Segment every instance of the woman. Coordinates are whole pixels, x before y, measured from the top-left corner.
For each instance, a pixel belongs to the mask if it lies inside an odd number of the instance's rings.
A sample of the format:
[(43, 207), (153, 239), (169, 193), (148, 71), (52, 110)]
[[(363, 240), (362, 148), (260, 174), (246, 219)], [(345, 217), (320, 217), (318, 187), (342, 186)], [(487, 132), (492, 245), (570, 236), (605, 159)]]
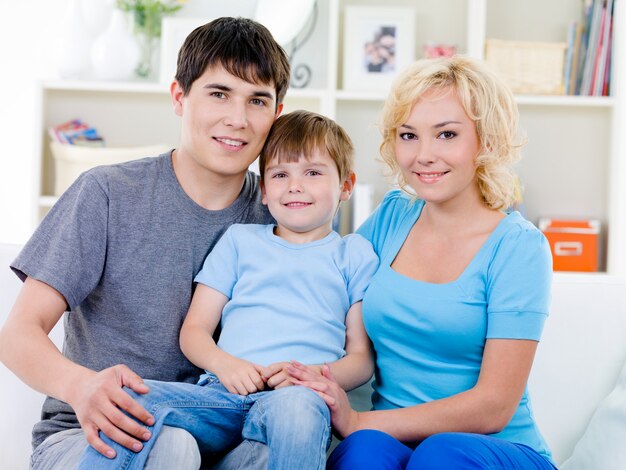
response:
[(397, 176), (401, 187), (414, 195), (392, 190), (358, 232), (371, 241), (382, 262), (363, 300), (363, 319), (377, 356), (372, 411), (359, 413), (351, 409), (346, 394), (337, 386), (328, 370), (317, 376), (295, 363), (289, 372), (319, 393), (330, 407), (335, 432), (346, 438), (329, 458), (328, 468), (471, 469), (554, 468), (549, 449), (535, 425), (526, 384), (548, 309), (551, 275), (551, 255), (543, 234), (517, 212), (504, 212), (519, 199), (515, 177), (510, 168), (518, 155), (517, 134), (518, 112), (511, 92), (482, 64), (466, 58), (418, 61), (397, 79), (383, 111), (381, 155)]

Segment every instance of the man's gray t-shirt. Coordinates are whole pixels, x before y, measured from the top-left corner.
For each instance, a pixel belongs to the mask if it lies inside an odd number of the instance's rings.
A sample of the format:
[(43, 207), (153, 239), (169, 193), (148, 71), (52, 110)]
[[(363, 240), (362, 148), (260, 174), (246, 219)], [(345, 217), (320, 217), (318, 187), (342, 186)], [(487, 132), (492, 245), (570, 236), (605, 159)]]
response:
[[(122, 164), (95, 168), (81, 175), (53, 207), (11, 266), (22, 280), (29, 276), (49, 284), (64, 296), (70, 308), (64, 319), (65, 337), (63, 354), (73, 361), (96, 371), (118, 364), (126, 364), (144, 379), (195, 382), (201, 372), (186, 359), (179, 348), (179, 331), (191, 299), (194, 279), (206, 256), (226, 229), (234, 223), (271, 223), (272, 219), (262, 203), (258, 177), (248, 172), (240, 195), (228, 208), (218, 211), (206, 210), (191, 200), (178, 183), (172, 165), (171, 152), (152, 158), (147, 158)], [(37, 446), (49, 435), (79, 424), (70, 406), (49, 396), (43, 404), (42, 419), (33, 429), (33, 447)]]

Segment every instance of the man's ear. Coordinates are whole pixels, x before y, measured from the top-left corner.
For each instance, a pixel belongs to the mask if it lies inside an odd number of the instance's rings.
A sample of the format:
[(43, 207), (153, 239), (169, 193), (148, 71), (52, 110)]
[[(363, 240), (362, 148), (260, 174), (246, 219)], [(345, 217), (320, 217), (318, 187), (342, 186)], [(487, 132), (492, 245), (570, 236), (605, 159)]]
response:
[(348, 200), (351, 196), (352, 192), (353, 192), (356, 181), (356, 175), (354, 171), (350, 171), (344, 180), (342, 184), (342, 190), (340, 198), (340, 201), (344, 201)]
[(267, 206), (266, 191), (263, 181), (261, 179), (260, 184), (260, 186), (262, 194), (262, 203)]
[(281, 102), (277, 107), (274, 119), (276, 120), (279, 117), (283, 110), (284, 106), (283, 102), (282, 104)]
[(170, 86), (170, 90), (171, 100), (175, 114), (182, 117), (183, 107), (183, 102), (184, 94), (183, 90), (178, 81), (174, 80)]

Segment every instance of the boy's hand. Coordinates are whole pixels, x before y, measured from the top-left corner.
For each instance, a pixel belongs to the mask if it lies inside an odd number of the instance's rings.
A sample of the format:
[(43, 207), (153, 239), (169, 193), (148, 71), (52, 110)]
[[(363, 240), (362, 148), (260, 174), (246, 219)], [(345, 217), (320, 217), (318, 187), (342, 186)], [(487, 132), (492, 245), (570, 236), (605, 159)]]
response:
[(263, 368), (262, 375), (268, 387), (274, 389), (292, 385), (289, 374), (285, 371), (290, 362), (277, 362)]
[(143, 445), (141, 441), (147, 441), (151, 436), (144, 426), (129, 417), (120, 410), (125, 411), (147, 425), (154, 425), (154, 418), (121, 388), (125, 386), (140, 394), (148, 393), (148, 388), (141, 378), (125, 365), (117, 365), (96, 373), (91, 373), (89, 378), (82, 377), (71, 385), (71, 392), (68, 402), (74, 410), (84, 432), (87, 441), (96, 451), (109, 458), (115, 458), (115, 452), (99, 436), (100, 430), (114, 441), (127, 448), (136, 452), (142, 449)]
[[(262, 374), (268, 386), (274, 389), (294, 385), (295, 383), (295, 379), (288, 371), (289, 366), (293, 364), (290, 362), (277, 362), (279, 363), (274, 363), (264, 368)], [(299, 364), (308, 370), (311, 375), (321, 377), (321, 371), (320, 366), (310, 365), (305, 365)]]
[(228, 355), (225, 355), (224, 360), (220, 361), (220, 365), (213, 371), (217, 376), (224, 387), (231, 393), (241, 395), (246, 395), (260, 391), (265, 388), (265, 383), (262, 377), (262, 366)]

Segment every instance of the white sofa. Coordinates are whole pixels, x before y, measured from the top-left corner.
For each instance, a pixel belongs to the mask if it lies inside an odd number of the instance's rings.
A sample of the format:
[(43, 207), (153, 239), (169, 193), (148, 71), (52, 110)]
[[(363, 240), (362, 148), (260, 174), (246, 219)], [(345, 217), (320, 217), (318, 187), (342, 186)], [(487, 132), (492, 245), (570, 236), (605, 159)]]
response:
[[(626, 359), (626, 303), (623, 298), (626, 288), (626, 279), (567, 276), (560, 275), (554, 282), (551, 315), (547, 322), (543, 339), (540, 345), (529, 385), (537, 419), (546, 439), (552, 448), (556, 462), (560, 464), (572, 454), (574, 447), (584, 432), (597, 406), (613, 388), (620, 370)], [(40, 407), (43, 397), (23, 384), (0, 364), (0, 467), (4, 470), (23, 470), (28, 468), (30, 449), (30, 429), (38, 419)], [(0, 324), (4, 322), (21, 284), (6, 267), (17, 253), (19, 246), (0, 244)], [(51, 335), (58, 345), (62, 337), (61, 328), (56, 327)]]

